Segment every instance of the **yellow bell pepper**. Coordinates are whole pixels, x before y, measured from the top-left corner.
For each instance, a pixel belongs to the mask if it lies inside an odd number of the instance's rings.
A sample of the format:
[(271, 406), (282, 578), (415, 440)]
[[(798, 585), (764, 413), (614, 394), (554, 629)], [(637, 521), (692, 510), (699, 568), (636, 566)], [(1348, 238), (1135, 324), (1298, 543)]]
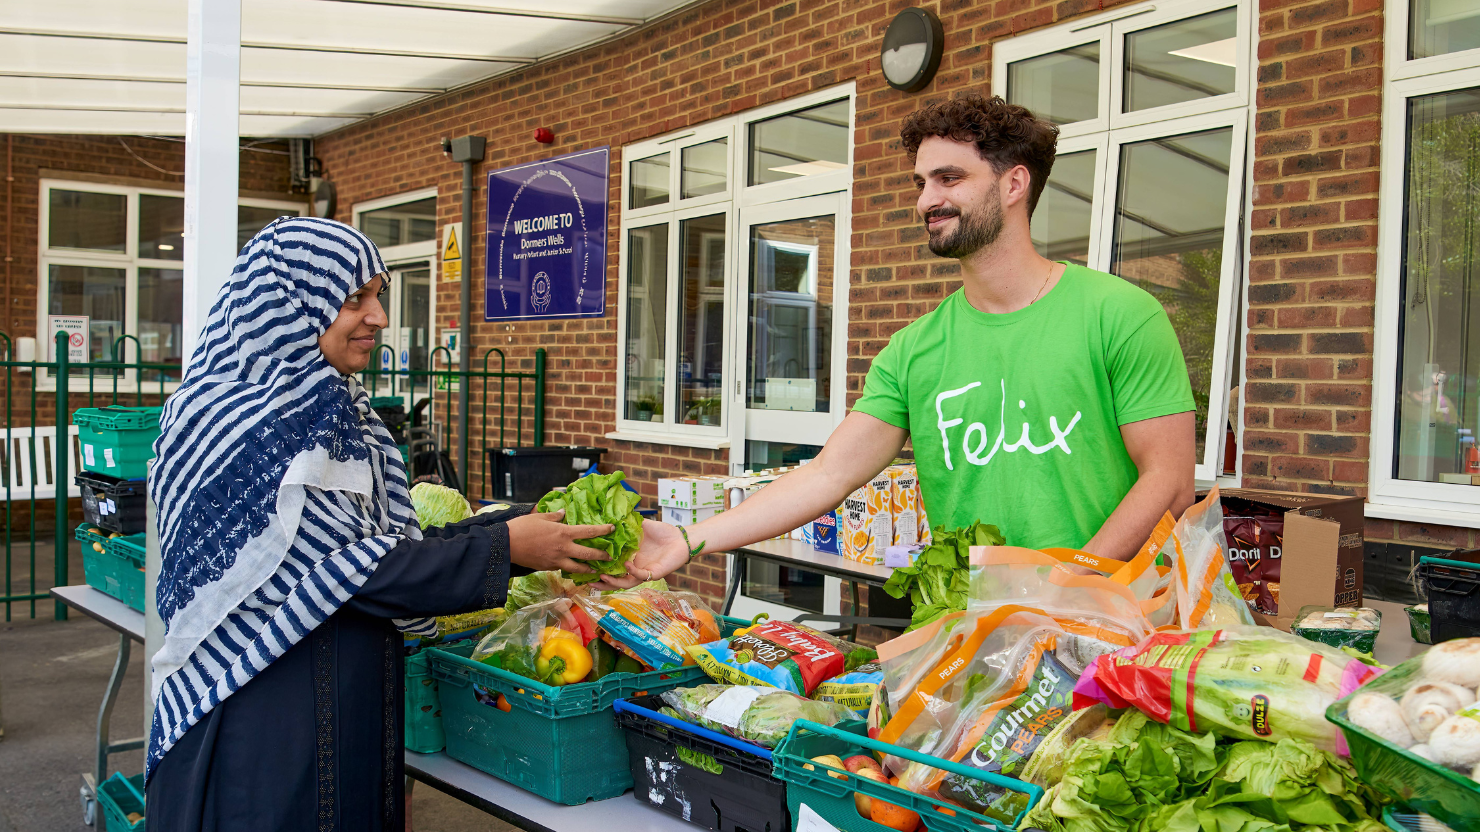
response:
[(575, 637), (570, 638), (555, 636), (543, 642), (536, 665), (536, 669), (542, 681), (555, 686), (561, 686), (581, 682), (591, 671), (593, 664), (592, 658), (586, 647)]
[(540, 642), (542, 645), (547, 643), (553, 639), (561, 638), (573, 640), (579, 642), (579, 638), (576, 633), (554, 626), (547, 626), (541, 631)]
[(750, 626), (736, 630), (731, 637), (737, 637), (745, 635), (758, 626), (764, 621), (769, 619), (769, 615), (765, 613), (760, 613), (753, 618)]

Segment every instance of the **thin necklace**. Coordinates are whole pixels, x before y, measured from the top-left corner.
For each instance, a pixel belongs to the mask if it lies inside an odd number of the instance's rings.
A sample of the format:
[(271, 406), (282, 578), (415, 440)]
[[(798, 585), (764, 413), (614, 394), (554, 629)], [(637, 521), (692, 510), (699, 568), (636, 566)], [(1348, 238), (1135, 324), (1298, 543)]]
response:
[(1031, 305), (1036, 302), (1039, 298), (1051, 277), (1054, 263), (1050, 260), (1049, 269), (1044, 281), (1040, 286), (1038, 291), (1028, 305)]

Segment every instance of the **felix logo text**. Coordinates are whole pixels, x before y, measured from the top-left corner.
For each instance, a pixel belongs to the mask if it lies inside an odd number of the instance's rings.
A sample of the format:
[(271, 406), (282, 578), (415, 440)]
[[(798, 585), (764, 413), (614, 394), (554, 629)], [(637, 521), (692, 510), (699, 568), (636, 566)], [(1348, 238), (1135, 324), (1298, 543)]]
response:
[[(1020, 437), (1015, 441), (1006, 441), (1005, 411), (1007, 400), (1004, 380), (1002, 380), (999, 419), (999, 432), (991, 448), (987, 452), (988, 432), (983, 422), (972, 422), (967, 426), (961, 446), (967, 461), (973, 465), (986, 466), (999, 450), (1009, 454), (1024, 449), (1035, 455), (1041, 455), (1056, 447), (1066, 454), (1073, 454), (1067, 440), (1083, 414), (1077, 410), (1066, 427), (1060, 429), (1056, 416), (1049, 416), (1048, 429), (1054, 438), (1043, 445), (1035, 445), (1030, 438), (1032, 427), (1028, 421), (1023, 421)], [(974, 382), (965, 386), (936, 394), (935, 405), (938, 417), (937, 426), (941, 436), (947, 470), (954, 470), (952, 459), (950, 429), (964, 423), (963, 417), (946, 419), (943, 406), (949, 399), (964, 395), (982, 383)], [(1026, 401), (1018, 400), (1019, 409), (1026, 410)]]

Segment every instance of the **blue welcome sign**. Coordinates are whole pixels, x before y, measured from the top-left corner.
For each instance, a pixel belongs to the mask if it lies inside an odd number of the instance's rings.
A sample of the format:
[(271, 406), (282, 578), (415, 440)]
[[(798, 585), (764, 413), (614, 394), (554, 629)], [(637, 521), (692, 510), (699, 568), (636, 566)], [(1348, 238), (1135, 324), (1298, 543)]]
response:
[(605, 306), (609, 150), (608, 146), (490, 172), (488, 176), (485, 240), (485, 320), (588, 317), (603, 317)]

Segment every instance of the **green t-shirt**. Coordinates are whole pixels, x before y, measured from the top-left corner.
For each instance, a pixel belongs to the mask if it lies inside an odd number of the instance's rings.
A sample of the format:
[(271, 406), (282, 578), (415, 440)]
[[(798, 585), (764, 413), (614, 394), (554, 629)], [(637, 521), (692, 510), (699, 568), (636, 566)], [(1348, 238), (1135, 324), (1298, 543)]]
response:
[(1179, 344), (1164, 309), (1149, 293), (1118, 277), (1069, 264), (1059, 283), (1036, 303), (1009, 314), (986, 314), (972, 307), (961, 290), (952, 294), (935, 310), (896, 333), (871, 365), (863, 395), (853, 408), (910, 431), (926, 513), (932, 526), (961, 527), (978, 520), (998, 526), (1009, 544), (1034, 548), (1081, 547), (1093, 537), (1135, 482), (1138, 472), (1121, 439), (1120, 425), (1194, 409), (1188, 374)]

